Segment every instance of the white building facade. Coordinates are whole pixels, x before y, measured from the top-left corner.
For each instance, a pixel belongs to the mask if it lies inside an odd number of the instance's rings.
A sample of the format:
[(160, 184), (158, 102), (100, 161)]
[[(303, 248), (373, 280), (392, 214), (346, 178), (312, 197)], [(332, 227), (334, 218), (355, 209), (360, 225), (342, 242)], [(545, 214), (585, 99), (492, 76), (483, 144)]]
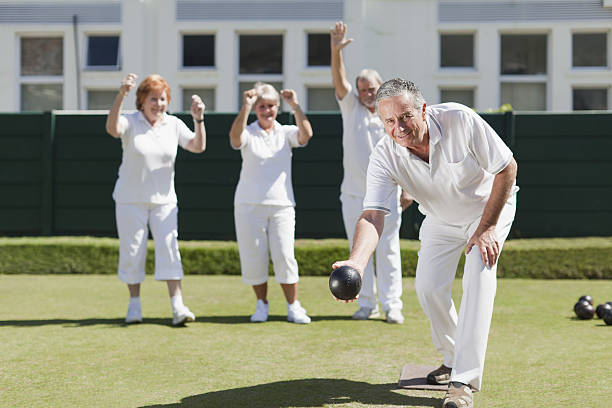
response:
[[(414, 81), (421, 88), (428, 102), (460, 101), (482, 112), (508, 103), (516, 110), (552, 111), (611, 110), (612, 0), (221, 0), (114, 0), (12, 1), (0, 0), (0, 47), (6, 60), (0, 64), (0, 112), (34, 111), (56, 109), (108, 109), (123, 77), (133, 71), (141, 78), (154, 72), (162, 75), (172, 87), (170, 111), (186, 111), (192, 93), (202, 94), (209, 111), (232, 112), (239, 110), (242, 91), (257, 81), (269, 82), (278, 87), (295, 89), (307, 110), (336, 110), (329, 63), (329, 30), (338, 19), (347, 22), (350, 38), (356, 40), (343, 51), (350, 79), (364, 67), (377, 69), (384, 79), (400, 77)], [(125, 107), (134, 107), (134, 93), (127, 98)]]

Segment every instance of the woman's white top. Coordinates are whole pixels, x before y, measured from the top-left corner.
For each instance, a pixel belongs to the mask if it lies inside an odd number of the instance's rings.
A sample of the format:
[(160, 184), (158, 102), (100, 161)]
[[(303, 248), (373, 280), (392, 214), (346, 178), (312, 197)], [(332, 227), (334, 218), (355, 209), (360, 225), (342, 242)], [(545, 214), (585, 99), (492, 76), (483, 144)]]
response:
[(295, 206), (295, 202), (292, 184), (291, 162), (292, 154), (292, 148), (306, 146), (299, 144), (298, 137), (299, 130), (297, 126), (289, 125), (282, 125), (275, 121), (272, 129), (269, 133), (262, 129), (257, 120), (247, 126), (241, 136), (242, 145), (237, 148), (241, 151), (242, 163), (239, 181), (235, 192), (234, 205), (243, 204), (258, 204), (288, 206)]
[(122, 115), (118, 118), (123, 131), (120, 135), (123, 150), (122, 159), (113, 195), (114, 200), (118, 203), (143, 203), (158, 204), (177, 203), (177, 198), (174, 186), (174, 167), (178, 145), (184, 148), (195, 137), (195, 133), (189, 129), (183, 121), (176, 117), (164, 113), (161, 123), (156, 126), (152, 127), (141, 111), (135, 113)]

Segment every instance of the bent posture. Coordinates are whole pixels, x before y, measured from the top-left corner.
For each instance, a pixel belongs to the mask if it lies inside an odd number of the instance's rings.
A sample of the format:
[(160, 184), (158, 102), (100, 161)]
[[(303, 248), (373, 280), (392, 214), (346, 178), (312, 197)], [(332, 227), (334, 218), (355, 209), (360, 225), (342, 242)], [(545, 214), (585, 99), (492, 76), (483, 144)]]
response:
[[(420, 232), (420, 247), (415, 284), (418, 299), (430, 321), (434, 346), (443, 356), (443, 365), (428, 376), (429, 383), (450, 384), (444, 403), (444, 408), (473, 407), (472, 392), (481, 388), (486, 348), (496, 289), (497, 261), (514, 219), (518, 188), (515, 184), (517, 165), (510, 150), (490, 126), (470, 108), (454, 103), (427, 106), (421, 93), (413, 83), (397, 78), (384, 83), (378, 91), (376, 101), (378, 111), (388, 136), (373, 152), (368, 170), (364, 211), (359, 220), (349, 260), (334, 263), (334, 268), (348, 263), (362, 272), (375, 248), (384, 227), (387, 199), (393, 195), (398, 184), (419, 203), (419, 209), (425, 216)], [(451, 296), (451, 287), (460, 257), (464, 249), (466, 254), (461, 305), (458, 315)]]

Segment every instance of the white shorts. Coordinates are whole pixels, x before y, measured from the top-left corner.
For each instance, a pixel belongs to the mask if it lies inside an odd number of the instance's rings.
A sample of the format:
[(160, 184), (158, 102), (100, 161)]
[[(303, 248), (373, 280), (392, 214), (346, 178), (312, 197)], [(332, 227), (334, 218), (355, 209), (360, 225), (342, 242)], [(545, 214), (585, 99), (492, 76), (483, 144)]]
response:
[(157, 205), (153, 204), (132, 204), (116, 203), (116, 220), (120, 244), (118, 272), (119, 279), (126, 284), (134, 284), (141, 283), (145, 278), (145, 267), (149, 226), (154, 240), (155, 248), (155, 280), (180, 280), (184, 277), (178, 245), (177, 217), (179, 209), (175, 203)]
[(242, 281), (250, 285), (259, 285), (267, 282), (270, 255), (274, 266), (275, 280), (281, 284), (293, 284), (299, 280), (297, 262), (294, 255), (295, 229), (295, 209), (291, 206), (260, 205), (254, 204), (237, 204), (234, 209), (236, 234), (240, 257)]

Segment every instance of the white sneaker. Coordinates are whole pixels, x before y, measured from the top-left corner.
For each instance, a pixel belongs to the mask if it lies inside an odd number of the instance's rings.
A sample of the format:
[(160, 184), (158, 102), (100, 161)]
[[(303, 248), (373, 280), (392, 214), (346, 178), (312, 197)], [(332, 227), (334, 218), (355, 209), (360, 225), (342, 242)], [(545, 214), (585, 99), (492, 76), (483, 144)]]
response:
[(293, 304), (287, 304), (288, 310), (287, 320), (294, 323), (299, 324), (307, 324), (311, 322), (311, 318), (306, 314), (306, 310), (303, 308), (297, 299)]
[(268, 317), (269, 308), (269, 304), (260, 299), (258, 299), (256, 305), (256, 310), (254, 314), (250, 317), (251, 322), (263, 322), (267, 321)]
[(403, 324), (404, 320), (404, 318), (402, 314), (400, 309), (394, 308), (396, 309), (390, 309), (386, 314), (386, 319), (387, 323), (396, 324)]
[(175, 326), (182, 325), (186, 323), (195, 321), (195, 315), (185, 306), (173, 310), (173, 317), (172, 324)]
[(379, 311), (378, 306), (373, 307), (375, 308), (364, 307), (360, 307), (352, 316), (353, 319), (358, 320), (364, 320), (378, 318), (380, 315)]
[(134, 303), (130, 302), (128, 308), (128, 310), (126, 316), (125, 321), (127, 324), (136, 323), (141, 323), (143, 319), (142, 318), (141, 304), (139, 303)]

